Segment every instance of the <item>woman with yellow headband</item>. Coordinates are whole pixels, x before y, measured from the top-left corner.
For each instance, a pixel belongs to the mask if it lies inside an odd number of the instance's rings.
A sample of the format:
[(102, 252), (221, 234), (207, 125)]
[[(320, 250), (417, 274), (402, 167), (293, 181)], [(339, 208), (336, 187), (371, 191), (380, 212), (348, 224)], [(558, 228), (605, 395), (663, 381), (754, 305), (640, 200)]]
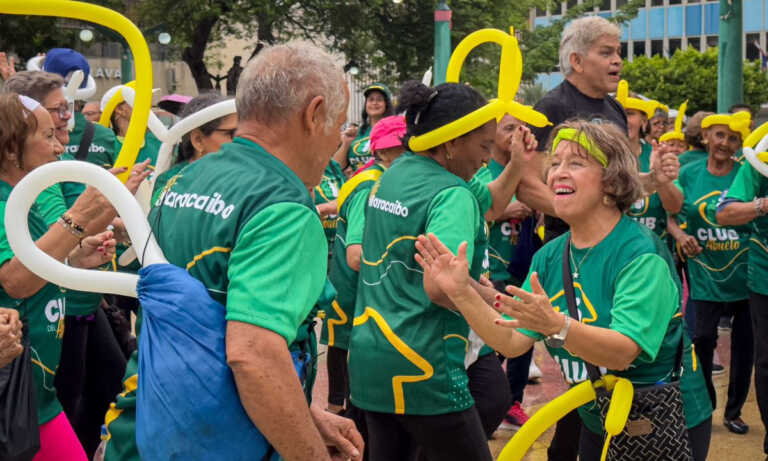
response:
[[(601, 367), (602, 371), (629, 379), (636, 389), (676, 380), (676, 356), (681, 347), (683, 371), (680, 381), (688, 438), (695, 461), (706, 460), (711, 428), (711, 406), (703, 393), (704, 385), (701, 375), (693, 366), (692, 350), (680, 317), (681, 289), (669, 251), (649, 230), (623, 214), (642, 193), (635, 160), (625, 135), (612, 125), (575, 121), (562, 124), (553, 130), (551, 164), (546, 182), (554, 195), (554, 210), (570, 227), (570, 231), (548, 243), (534, 255), (529, 275), (521, 288), (508, 286), (507, 291), (516, 298), (499, 294), (493, 302), (496, 313), (470, 284), (464, 243), (455, 257), (435, 235), (420, 236), (417, 245), (425, 280), (442, 290), (469, 322), (470, 326), (495, 349), (509, 356), (521, 355), (537, 341), (544, 340), (550, 353), (561, 366), (564, 377), (571, 384), (588, 378), (586, 363)], [(604, 438), (599, 406), (589, 403), (578, 410), (583, 423), (579, 451), (581, 461), (594, 461), (600, 458)], [(570, 316), (564, 280), (564, 265), (571, 272), (579, 321)], [(680, 437), (685, 437), (684, 427), (678, 427)]]
[(730, 187), (740, 168), (734, 157), (749, 133), (750, 115), (744, 112), (733, 114), (715, 114), (703, 119), (701, 125), (708, 152), (707, 157), (687, 164), (681, 171), (677, 184), (684, 197), (682, 212), (688, 225), (684, 234), (676, 236), (687, 259), (686, 263), (689, 277), (690, 296), (686, 309), (693, 317), (695, 349), (698, 354), (713, 406), (717, 401), (712, 379), (713, 354), (717, 343), (717, 327), (721, 316), (732, 317), (730, 378), (723, 423), (728, 430), (737, 434), (745, 434), (750, 427), (739, 417), (749, 390), (753, 363), (753, 335), (748, 299), (747, 276), (750, 230), (744, 226), (719, 226), (712, 213), (722, 193)]
[[(520, 170), (516, 162), (503, 173), (504, 183), (485, 186), (472, 179), (478, 169), (489, 160), (495, 140), (497, 111), (477, 91), (465, 85), (448, 82), (431, 89), (418, 82), (406, 82), (401, 90), (399, 101), (406, 114), (406, 133), (404, 142), (415, 154), (399, 158), (384, 174), (368, 194), (355, 315), (350, 341), (348, 361), (351, 403), (366, 412), (369, 459), (375, 461), (410, 459), (418, 446), (427, 460), (491, 460), (485, 432), (468, 385), (466, 364), (474, 362), (479, 352), (478, 342), (463, 317), (450, 309), (450, 302), (434, 293), (423, 281), (421, 271), (414, 259), (416, 237), (426, 231), (439, 235), (454, 252), (462, 241), (468, 241), (474, 285), (491, 299), (495, 291), (477, 282), (482, 272), (488, 270), (486, 213), (492, 205), (506, 208), (518, 183)], [(533, 155), (536, 146), (534, 141), (525, 151)]]

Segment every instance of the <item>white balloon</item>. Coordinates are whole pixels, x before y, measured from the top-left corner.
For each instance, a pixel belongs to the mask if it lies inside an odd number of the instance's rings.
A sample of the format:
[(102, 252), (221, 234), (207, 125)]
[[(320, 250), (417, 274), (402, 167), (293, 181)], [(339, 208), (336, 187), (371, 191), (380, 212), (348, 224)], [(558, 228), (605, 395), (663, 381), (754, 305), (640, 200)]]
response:
[(160, 264), (167, 262), (151, 231), (143, 212), (137, 201), (117, 178), (104, 169), (90, 163), (78, 161), (61, 161), (50, 163), (37, 168), (25, 176), (13, 189), (8, 199), (5, 215), (6, 231), (9, 244), (16, 257), (31, 271), (42, 278), (62, 287), (75, 290), (137, 297), (136, 285), (139, 277), (134, 274), (72, 268), (56, 260), (38, 248), (31, 238), (27, 218), (30, 209), (39, 193), (52, 185), (62, 181), (81, 182), (97, 188), (114, 205), (125, 224), (127, 231), (139, 254), (144, 256), (143, 265)]
[(91, 74), (88, 74), (87, 84), (85, 88), (81, 88), (77, 87), (75, 93), (75, 99), (85, 101), (91, 98), (96, 92), (97, 88), (95, 80)]
[(42, 69), (42, 65), (45, 58), (45, 56), (36, 56), (32, 58), (30, 58), (27, 62), (27, 70), (30, 71), (41, 71)]
[(76, 92), (82, 82), (84, 78), (84, 72), (81, 70), (77, 70), (72, 73), (69, 80), (63, 89), (64, 96), (69, 102), (73, 102), (75, 100)]
[[(756, 149), (754, 150), (748, 147), (744, 147), (743, 150), (744, 155), (748, 162), (759, 172), (764, 176), (768, 177), (768, 165), (757, 158), (756, 152), (765, 152), (765, 149)], [(761, 141), (758, 145), (759, 148), (764, 142)]]

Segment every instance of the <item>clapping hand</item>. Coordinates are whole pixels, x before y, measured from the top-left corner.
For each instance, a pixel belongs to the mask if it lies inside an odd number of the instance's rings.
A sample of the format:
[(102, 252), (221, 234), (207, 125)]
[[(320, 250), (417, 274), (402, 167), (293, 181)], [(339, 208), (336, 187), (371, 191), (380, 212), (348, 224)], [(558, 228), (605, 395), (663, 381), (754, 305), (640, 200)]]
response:
[(538, 273), (534, 272), (530, 278), (532, 292), (528, 292), (520, 288), (511, 285), (506, 287), (507, 292), (516, 298), (504, 295), (500, 293), (496, 295), (496, 301), (493, 306), (499, 312), (513, 318), (513, 320), (496, 319), (496, 324), (510, 328), (525, 328), (549, 336), (562, 330), (565, 320), (564, 315), (555, 311), (546, 292), (542, 287), (539, 281)]
[(457, 255), (453, 254), (434, 234), (430, 233), (426, 236), (420, 235), (416, 243), (416, 248), (418, 252), (415, 256), (416, 261), (424, 270), (424, 288), (430, 299), (438, 299), (440, 293), (444, 293), (450, 298), (459, 294), (463, 289), (470, 288), (470, 278), (466, 253), (467, 243), (463, 242), (459, 246)]

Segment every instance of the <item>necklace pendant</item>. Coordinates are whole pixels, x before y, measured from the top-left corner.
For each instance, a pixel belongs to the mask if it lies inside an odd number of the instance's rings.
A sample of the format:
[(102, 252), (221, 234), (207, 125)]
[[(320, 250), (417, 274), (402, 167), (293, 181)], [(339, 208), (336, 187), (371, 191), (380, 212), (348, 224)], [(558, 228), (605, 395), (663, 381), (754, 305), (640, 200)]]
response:
[(573, 274), (574, 278), (578, 278), (579, 277), (579, 273), (578, 272), (574, 272)]

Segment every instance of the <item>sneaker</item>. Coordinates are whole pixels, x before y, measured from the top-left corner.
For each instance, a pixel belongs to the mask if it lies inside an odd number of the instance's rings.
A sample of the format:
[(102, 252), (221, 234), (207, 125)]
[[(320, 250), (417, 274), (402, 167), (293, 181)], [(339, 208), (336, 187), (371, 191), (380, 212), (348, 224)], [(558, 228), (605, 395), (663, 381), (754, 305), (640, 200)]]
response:
[(717, 363), (713, 363), (712, 370), (712, 374), (713, 376), (725, 374), (725, 370), (724, 366)]
[(504, 418), (499, 428), (503, 430), (517, 430), (528, 421), (529, 417), (522, 408), (520, 402), (515, 402), (510, 408)]
[(538, 383), (543, 376), (541, 369), (537, 365), (533, 359), (532, 359), (530, 363), (529, 368), (528, 381), (534, 383)]
[(731, 420), (729, 419), (724, 419), (724, 426), (731, 432), (737, 434), (745, 434), (749, 431), (749, 426), (739, 417)]

